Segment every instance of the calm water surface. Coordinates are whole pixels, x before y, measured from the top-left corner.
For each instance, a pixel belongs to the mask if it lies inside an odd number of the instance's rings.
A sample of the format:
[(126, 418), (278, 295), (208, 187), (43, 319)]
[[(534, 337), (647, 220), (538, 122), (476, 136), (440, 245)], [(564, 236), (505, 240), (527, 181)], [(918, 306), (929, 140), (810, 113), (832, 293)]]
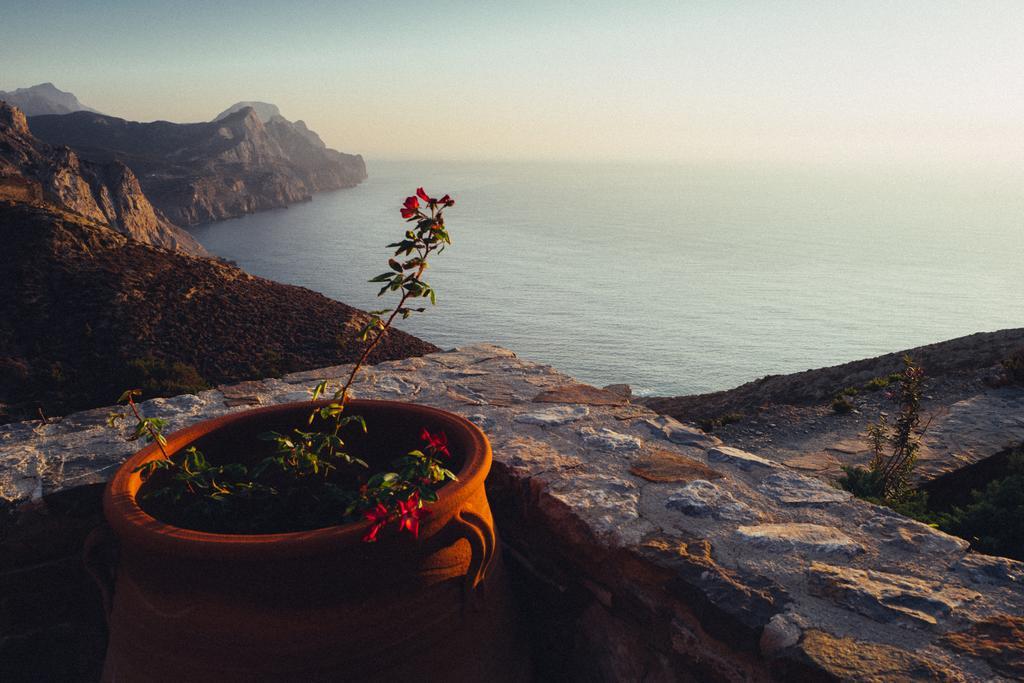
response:
[(526, 163), (379, 162), (369, 164), (370, 179), (355, 189), (319, 194), (309, 203), (196, 228), (194, 234), (209, 251), (232, 260), (253, 274), (307, 287), (363, 309), (386, 308), (366, 280), (383, 270), (388, 253), (384, 245), (399, 238), (404, 226), (397, 212), (402, 199), (422, 183), (430, 193), (451, 193), (459, 203), (447, 213), (454, 246), (434, 261), (427, 278), (439, 293), (437, 307), (403, 322), (403, 328), (444, 348), (480, 341), (494, 342), (595, 384), (629, 382), (637, 392), (670, 395), (724, 389), (764, 375), (820, 367), (971, 333), (1024, 325), (1024, 175), (892, 171)]

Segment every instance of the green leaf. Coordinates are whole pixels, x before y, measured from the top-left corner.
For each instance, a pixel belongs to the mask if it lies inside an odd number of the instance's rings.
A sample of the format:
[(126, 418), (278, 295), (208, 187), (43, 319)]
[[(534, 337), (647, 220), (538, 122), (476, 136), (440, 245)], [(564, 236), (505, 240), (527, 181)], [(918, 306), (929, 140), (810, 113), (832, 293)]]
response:
[(141, 396), (142, 392), (138, 389), (130, 389), (123, 392), (121, 396), (118, 398), (117, 403), (126, 403), (129, 399), (137, 396)]
[(323, 394), (325, 393), (328, 382), (328, 380), (323, 380), (316, 385), (312, 391), (312, 396), (311, 400), (315, 401)]

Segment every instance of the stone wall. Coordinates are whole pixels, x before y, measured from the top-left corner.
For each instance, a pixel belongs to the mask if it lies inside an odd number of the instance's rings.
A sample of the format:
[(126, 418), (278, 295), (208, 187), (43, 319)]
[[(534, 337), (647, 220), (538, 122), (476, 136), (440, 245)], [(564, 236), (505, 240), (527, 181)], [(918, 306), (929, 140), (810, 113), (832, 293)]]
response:
[[(461, 413), (484, 428), (496, 454), (488, 488), (530, 629), (541, 678), (556, 680), (997, 680), (1024, 677), (1024, 564), (969, 552), (965, 542), (870, 504), (765, 458), (726, 446), (700, 431), (630, 403), (622, 391), (596, 389), (495, 346), (483, 345), (370, 367), (354, 389), (357, 397), (411, 400)], [(80, 486), (104, 481), (132, 449), (102, 424), (106, 409), (78, 413), (51, 424), (23, 423), (0, 427), (0, 494), (9, 510), (2, 531), (0, 662), (13, 662), (20, 644), (77, 650), (85, 663), (96, 639), (71, 637), (68, 624), (94, 634), (99, 597), (83, 588), (76, 544), (97, 515)], [(169, 418), (172, 429), (228, 411), (308, 398), (307, 389), (320, 379), (344, 377), (345, 365), (142, 404), (146, 413)], [(75, 608), (56, 632), (57, 616), (17, 619), (17, 576), (61, 584)], [(66, 540), (44, 553), (46, 535)], [(50, 640), (31, 640), (35, 632), (51, 633)]]

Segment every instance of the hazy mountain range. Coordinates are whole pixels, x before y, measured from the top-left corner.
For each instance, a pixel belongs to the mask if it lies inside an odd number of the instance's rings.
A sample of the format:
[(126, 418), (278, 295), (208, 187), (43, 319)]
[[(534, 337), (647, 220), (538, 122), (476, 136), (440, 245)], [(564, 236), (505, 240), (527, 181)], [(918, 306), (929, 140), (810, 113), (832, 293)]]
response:
[(47, 82), (26, 88), (21, 88), (11, 91), (0, 91), (0, 100), (17, 107), (28, 116), (52, 114), (65, 114), (78, 111), (99, 112), (81, 103), (74, 94), (60, 90), (51, 83)]
[[(292, 123), (275, 112), (264, 120), (254, 107), (239, 104), (213, 122), (181, 124), (162, 121), (141, 123), (84, 111), (61, 115), (30, 116), (29, 125), (34, 135), (51, 144), (68, 146), (90, 160), (122, 162), (134, 171), (151, 202), (178, 225), (189, 225), (223, 219), (308, 200), (314, 192), (352, 187), (366, 178), (365, 164), (361, 156), (341, 153), (328, 147), (300, 121)], [(277, 111), (273, 105), (260, 104), (260, 112)]]

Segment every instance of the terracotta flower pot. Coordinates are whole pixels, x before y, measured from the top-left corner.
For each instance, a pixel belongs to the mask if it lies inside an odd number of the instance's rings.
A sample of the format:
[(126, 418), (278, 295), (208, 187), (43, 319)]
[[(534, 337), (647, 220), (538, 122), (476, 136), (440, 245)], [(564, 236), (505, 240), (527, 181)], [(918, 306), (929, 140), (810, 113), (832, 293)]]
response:
[[(389, 526), (375, 543), (361, 542), (370, 523), (355, 523), (300, 532), (253, 535), (215, 534), (179, 528), (158, 521), (139, 507), (135, 497), (142, 483), (134, 468), (161, 455), (154, 445), (140, 451), (123, 463), (106, 490), (103, 509), (121, 547), (109, 619), (110, 640), (103, 675), (105, 681), (401, 680), (522, 680), (529, 669), (518, 641), (484, 482), (491, 463), (491, 449), (483, 432), (462, 417), (431, 408), (395, 402), (352, 400), (346, 410), (364, 417), (370, 430), (359, 454), (387, 453), (387, 461), (417, 446), (421, 428), (447, 433), (458, 481), (445, 484), (421, 525), (418, 540)], [(238, 458), (259, 447), (255, 436), (270, 429), (284, 431), (303, 424), (312, 404), (305, 401), (232, 414), (194, 425), (167, 437), (169, 454), (194, 444), (208, 454), (227, 450)]]

